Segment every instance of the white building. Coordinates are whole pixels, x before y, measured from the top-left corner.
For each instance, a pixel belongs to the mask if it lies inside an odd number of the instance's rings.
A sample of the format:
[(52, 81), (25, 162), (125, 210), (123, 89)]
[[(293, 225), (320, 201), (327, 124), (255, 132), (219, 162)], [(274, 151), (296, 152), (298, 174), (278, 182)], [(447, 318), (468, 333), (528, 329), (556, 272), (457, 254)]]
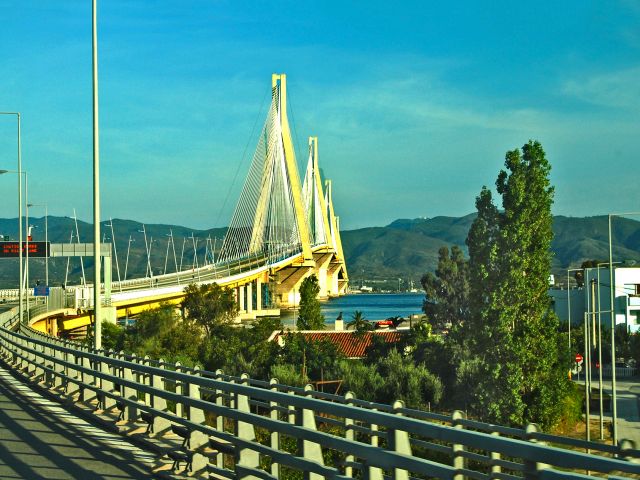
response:
[[(603, 265), (599, 268), (587, 268), (584, 272), (584, 284), (582, 288), (568, 290), (551, 290), (550, 294), (553, 300), (555, 312), (561, 320), (567, 321), (569, 317), (568, 306), (569, 301), (571, 305), (570, 317), (572, 325), (580, 325), (584, 320), (584, 314), (588, 312), (600, 313), (603, 324), (609, 326), (611, 321), (610, 310), (611, 298), (609, 265)], [(629, 332), (636, 332), (640, 330), (640, 268), (614, 267), (614, 308), (616, 325), (624, 324)]]

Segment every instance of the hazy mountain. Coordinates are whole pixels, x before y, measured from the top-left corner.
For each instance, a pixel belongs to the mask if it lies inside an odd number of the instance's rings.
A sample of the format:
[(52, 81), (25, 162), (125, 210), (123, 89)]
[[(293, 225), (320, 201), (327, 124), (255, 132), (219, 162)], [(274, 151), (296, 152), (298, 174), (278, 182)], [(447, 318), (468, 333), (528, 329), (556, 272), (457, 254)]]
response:
[[(351, 282), (357, 284), (364, 279), (411, 279), (417, 282), (424, 273), (435, 269), (438, 249), (444, 245), (459, 245), (466, 252), (465, 239), (475, 214), (461, 217), (441, 217), (414, 219), (399, 219), (384, 227), (372, 227), (340, 232)], [(556, 216), (554, 220), (554, 274), (565, 275), (567, 266), (578, 266), (586, 259), (608, 260), (608, 217), (604, 216), (580, 218)], [(172, 272), (182, 259), (182, 268), (189, 268), (195, 263), (192, 233), (197, 245), (197, 263), (202, 264), (205, 254), (214, 245), (218, 251), (226, 229), (196, 230), (181, 226), (156, 224), (145, 226), (151, 257), (151, 267), (156, 274), (165, 271)], [(147, 258), (142, 223), (130, 220), (113, 219), (118, 261), (113, 263), (113, 278), (118, 279), (117, 266), (123, 279), (126, 267), (128, 278), (144, 276), (147, 268)], [(628, 219), (615, 217), (612, 231), (615, 260), (640, 261), (640, 222)], [(68, 283), (79, 283), (82, 278), (82, 267), (78, 258), (70, 260), (67, 271), (67, 259), (50, 259), (50, 285), (63, 284), (66, 275)], [(72, 231), (76, 242), (74, 219), (67, 217), (49, 217), (49, 238), (51, 242), (70, 242)], [(0, 263), (0, 288), (16, 285), (17, 261), (2, 259)], [(30, 283), (44, 279), (44, 260), (30, 259)], [(0, 219), (0, 234), (8, 234), (13, 240), (17, 239), (17, 219)], [(89, 242), (93, 233), (91, 224), (78, 220), (78, 229), (81, 242)], [(30, 223), (36, 226), (33, 232), (34, 240), (44, 240), (44, 218), (30, 218)], [(85, 277), (91, 278), (91, 259), (84, 259)], [(108, 242), (111, 237), (111, 228), (107, 222), (101, 226)], [(169, 234), (172, 230), (175, 246), (175, 261)], [(126, 259), (128, 246), (130, 251), (128, 265)]]

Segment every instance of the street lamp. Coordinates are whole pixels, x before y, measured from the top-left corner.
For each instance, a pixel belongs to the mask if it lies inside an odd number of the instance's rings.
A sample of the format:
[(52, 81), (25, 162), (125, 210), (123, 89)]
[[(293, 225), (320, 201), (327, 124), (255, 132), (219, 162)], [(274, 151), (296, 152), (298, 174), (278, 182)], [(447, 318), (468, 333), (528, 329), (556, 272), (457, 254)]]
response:
[(122, 288), (120, 283), (121, 281), (119, 266), (117, 251), (116, 242), (114, 231), (113, 221), (111, 217), (109, 223), (104, 225), (111, 228), (111, 237), (113, 244), (114, 254), (116, 263), (116, 267), (120, 291), (122, 291)]
[[(13, 173), (18, 174), (19, 184), (19, 214), (18, 218), (19, 228), (19, 294), (19, 315), (20, 323), (22, 323), (24, 319), (24, 315), (25, 281), (25, 273), (23, 263), (23, 251), (24, 247), (23, 243), (23, 225), (22, 220), (23, 216), (22, 209), (22, 175), (25, 175), (25, 190), (26, 188), (26, 172), (19, 170), (0, 170), (0, 174)], [(28, 263), (28, 242), (27, 240), (26, 251), (27, 256), (26, 260)], [(26, 225), (28, 230), (28, 216), (27, 214)]]
[[(21, 176), (22, 172), (21, 141), (21, 114), (18, 112), (0, 112), (0, 115), (15, 115), (17, 119), (17, 169), (18, 177), (18, 212), (19, 234), (19, 322), (23, 323), (23, 297), (22, 278), (23, 274), (22, 257), (22, 244), (23, 240), (22, 225), (22, 180)], [(6, 174), (6, 171), (1, 172)]]
[[(597, 296), (598, 328), (598, 361), (600, 366), (599, 371), (599, 388), (600, 394), (599, 398), (600, 408), (600, 440), (604, 440), (603, 423), (603, 398), (602, 394), (603, 382), (603, 376), (602, 347), (601, 326), (602, 328), (601, 316), (602, 310), (600, 296), (600, 266), (609, 265), (609, 262), (597, 263), (597, 283), (598, 287), (597, 292)], [(615, 360), (612, 355), (612, 370), (615, 369)], [(611, 262), (614, 264), (618, 264), (623, 262)], [(609, 312), (613, 312), (611, 308)], [(611, 284), (609, 288), (612, 288)]]
[(100, 220), (100, 185), (99, 162), (99, 120), (98, 87), (98, 66), (97, 43), (97, 0), (93, 0), (92, 5), (92, 81), (93, 99), (92, 103), (93, 109), (93, 205), (94, 237), (93, 241), (94, 257), (94, 316), (95, 324), (94, 347), (99, 350), (102, 346), (101, 331), (101, 291)]
[(570, 355), (572, 354), (571, 335), (571, 312), (570, 289), (570, 272), (579, 271), (584, 270), (581, 268), (574, 268), (572, 269), (567, 269), (567, 291), (568, 325), (568, 329), (569, 351)]
[(626, 213), (610, 213), (608, 216), (608, 235), (609, 257), (610, 288), (611, 332), (612, 375), (612, 415), (613, 445), (617, 445), (618, 440), (617, 417), (616, 374), (615, 341), (616, 312), (614, 307), (615, 297), (615, 290), (613, 266), (612, 253), (612, 220), (614, 216), (623, 216), (640, 215), (640, 212), (630, 212)]
[(130, 246), (132, 242), (135, 242), (135, 239), (132, 238), (131, 234), (130, 234), (128, 242), (128, 246), (127, 251), (125, 266), (124, 279), (125, 281), (127, 279), (127, 275), (129, 256), (130, 250)]
[[(147, 242), (146, 229), (144, 223), (142, 226), (142, 230), (138, 230), (138, 232), (143, 233), (145, 242), (145, 248), (147, 255), (147, 269), (145, 275), (146, 278), (147, 274), (147, 273), (151, 271), (150, 254), (148, 240)], [(149, 275), (152, 276), (152, 273)]]

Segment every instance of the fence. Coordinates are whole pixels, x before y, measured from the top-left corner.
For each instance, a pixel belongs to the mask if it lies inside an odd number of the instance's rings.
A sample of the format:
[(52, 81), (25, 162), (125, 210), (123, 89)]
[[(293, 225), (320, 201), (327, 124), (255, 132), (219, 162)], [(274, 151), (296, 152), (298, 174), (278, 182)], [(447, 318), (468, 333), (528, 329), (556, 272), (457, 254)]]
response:
[[(350, 395), (340, 396), (282, 385), (273, 379), (269, 382), (253, 380), (247, 377), (229, 377), (220, 372), (207, 372), (115, 352), (95, 352), (85, 347), (44, 337), (36, 338), (2, 329), (0, 333), (0, 354), (12, 367), (62, 395), (120, 412), (121, 419), (128, 422), (142, 422), (150, 433), (172, 432), (184, 438), (183, 448), (171, 452), (172, 458), (183, 459), (195, 470), (203, 469), (226, 478), (281, 478), (293, 472), (305, 472), (305, 478), (351, 478), (355, 476), (371, 479), (429, 477), (461, 479), (518, 478), (559, 478), (565, 469), (606, 473), (617, 472), (640, 476), (640, 466), (622, 457), (640, 457), (640, 452), (624, 444), (620, 447), (558, 437), (539, 432), (533, 424), (522, 430), (466, 420), (460, 411), (448, 416), (405, 408), (400, 401), (391, 406), (362, 401)], [(593, 449), (619, 458), (610, 458), (549, 446), (545, 443)], [(2, 319), (8, 322), (16, 318), (5, 315)], [(590, 478), (573, 472), (574, 478)]]

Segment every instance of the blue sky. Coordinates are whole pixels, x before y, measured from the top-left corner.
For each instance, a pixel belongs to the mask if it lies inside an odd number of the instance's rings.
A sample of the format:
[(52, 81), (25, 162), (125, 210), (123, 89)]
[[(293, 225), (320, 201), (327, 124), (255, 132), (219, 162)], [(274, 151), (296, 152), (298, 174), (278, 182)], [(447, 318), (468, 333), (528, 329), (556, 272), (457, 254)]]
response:
[[(640, 210), (640, 3), (636, 1), (586, 2), (411, 2), (148, 0), (99, 1), (99, 42), (102, 216), (156, 223), (174, 223), (201, 229), (228, 224), (266, 113), (272, 72), (287, 72), (292, 126), (300, 167), (306, 165), (308, 135), (318, 135), (321, 167), (334, 184), (334, 203), (344, 229), (385, 224), (397, 218), (466, 214), (474, 211), (474, 200), (483, 185), (493, 185), (507, 150), (523, 145), (530, 138), (541, 141), (552, 164), (552, 182), (556, 188), (555, 214), (582, 216)], [(91, 1), (0, 0), (0, 110), (23, 112), (23, 168), (29, 172), (30, 202), (48, 204), (50, 213), (92, 219), (91, 54)], [(15, 120), (0, 116), (0, 169), (15, 169)], [(16, 181), (7, 175), (0, 176), (0, 217), (16, 216)]]

